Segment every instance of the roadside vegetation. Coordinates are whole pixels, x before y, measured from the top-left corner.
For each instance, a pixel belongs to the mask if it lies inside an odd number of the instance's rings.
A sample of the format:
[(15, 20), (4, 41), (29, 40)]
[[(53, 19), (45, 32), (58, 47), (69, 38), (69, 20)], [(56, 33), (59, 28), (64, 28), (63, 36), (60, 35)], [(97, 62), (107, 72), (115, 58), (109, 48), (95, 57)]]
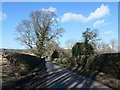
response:
[(2, 64), (2, 88), (3, 90), (6, 89), (12, 89), (16, 87), (16, 83), (20, 82), (20, 80), (22, 84), (23, 83), (27, 81), (34, 76), (36, 76), (34, 75), (38, 73), (36, 72), (42, 72), (43, 70), (46, 71), (45, 60), (44, 58), (39, 58), (35, 56), (32, 56), (28, 54), (24, 54), (16, 52), (8, 52), (6, 51), (3, 57), (4, 61), (6, 58), (7, 62)]
[[(110, 48), (108, 49), (109, 51), (106, 53), (99, 53), (103, 51), (102, 50), (100, 51), (96, 50), (98, 49), (93, 47), (95, 44), (95, 46), (97, 45), (96, 42), (100, 40), (97, 36), (98, 36), (96, 32), (89, 29), (88, 29), (84, 32), (83, 33), (83, 42), (78, 42), (74, 44), (71, 50), (71, 54), (72, 54), (70, 57), (70, 53), (67, 57), (61, 58), (62, 57), (56, 58), (55, 57), (54, 61), (62, 66), (66, 67), (73, 71), (85, 76), (96, 80), (112, 88), (116, 89), (120, 87), (120, 62), (119, 57), (120, 59), (120, 53), (114, 52), (114, 54), (112, 48), (110, 53), (109, 50), (110, 52)], [(103, 48), (104, 51), (107, 48)], [(54, 52), (53, 54), (55, 55)]]

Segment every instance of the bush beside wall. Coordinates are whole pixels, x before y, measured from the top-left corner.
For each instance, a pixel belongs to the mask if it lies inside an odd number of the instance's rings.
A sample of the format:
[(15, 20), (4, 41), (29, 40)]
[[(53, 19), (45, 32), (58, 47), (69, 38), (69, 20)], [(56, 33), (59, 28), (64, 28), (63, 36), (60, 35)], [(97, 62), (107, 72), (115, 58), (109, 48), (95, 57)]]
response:
[(38, 57), (26, 54), (18, 53), (14, 53), (11, 52), (7, 53), (6, 57), (8, 61), (9, 61), (11, 66), (12, 66), (14, 72), (15, 71), (18, 73), (20, 73), (20, 75), (24, 75), (28, 73), (32, 70), (39, 66), (39, 68), (40, 70), (45, 69), (45, 59), (44, 58), (42, 59)]

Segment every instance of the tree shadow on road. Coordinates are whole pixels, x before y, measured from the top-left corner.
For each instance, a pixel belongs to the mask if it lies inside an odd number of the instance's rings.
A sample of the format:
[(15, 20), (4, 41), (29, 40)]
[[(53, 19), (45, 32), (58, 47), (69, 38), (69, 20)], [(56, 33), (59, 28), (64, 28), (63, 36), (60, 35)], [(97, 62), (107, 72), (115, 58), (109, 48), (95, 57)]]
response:
[(73, 88), (87, 88), (87, 89), (91, 88), (92, 84), (93, 86), (94, 81), (87, 78), (81, 75), (79, 75), (65, 68), (60, 68), (56, 69), (52, 71), (47, 72), (46, 68), (45, 70), (33, 72), (32, 74), (25, 78), (19, 81), (18, 81), (12, 86), (8, 88), (3, 88), (3, 90), (10, 89), (15, 90), (22, 89), (20, 90), (26, 89), (28, 90), (33, 89), (37, 90), (37, 89), (39, 90), (41, 88), (57, 88), (55, 89), (60, 88), (65, 89), (67, 90)]

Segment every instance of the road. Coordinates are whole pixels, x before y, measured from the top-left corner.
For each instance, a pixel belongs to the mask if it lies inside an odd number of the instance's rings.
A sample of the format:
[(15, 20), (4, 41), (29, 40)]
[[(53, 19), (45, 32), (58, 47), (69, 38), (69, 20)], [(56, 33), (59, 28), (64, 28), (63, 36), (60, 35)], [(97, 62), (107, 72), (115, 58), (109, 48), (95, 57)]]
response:
[(60, 65), (55, 64), (50, 61), (47, 61), (46, 65), (47, 69), (47, 73), (48, 75), (45, 86), (43, 87), (52, 88), (68, 88), (66, 89), (73, 88), (89, 88), (87, 89), (92, 88), (99, 88), (97, 89), (101, 88), (105, 88), (110, 90), (111, 89), (106, 86), (100, 83), (85, 77), (77, 74), (78, 73), (75, 73), (65, 68), (58, 66)]
[[(92, 89), (90, 88), (97, 90), (101, 88), (106, 88), (104, 89), (113, 90), (104, 85), (100, 83), (85, 77), (71, 71), (56, 64), (51, 62), (52, 61), (46, 61), (46, 68), (48, 69), (41, 71), (39, 71), (33, 74), (29, 77), (23, 80), (18, 82), (12, 86), (11, 85), (9, 89), (12, 88), (12, 90), (17, 90), (17, 89), (21, 90), (25, 89), (23, 90), (28, 90), (32, 89), (39, 90), (41, 88), (64, 88), (64, 90), (69, 90), (71, 88), (86, 88), (88, 90)], [(4, 89), (6, 90), (6, 88), (2, 89), (4, 90)]]

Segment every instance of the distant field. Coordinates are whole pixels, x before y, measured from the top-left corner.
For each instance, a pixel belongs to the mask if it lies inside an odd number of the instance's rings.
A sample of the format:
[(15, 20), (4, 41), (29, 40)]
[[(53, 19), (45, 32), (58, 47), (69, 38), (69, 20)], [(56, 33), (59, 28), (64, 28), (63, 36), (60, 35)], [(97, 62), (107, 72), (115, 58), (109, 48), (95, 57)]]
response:
[(0, 58), (2, 55), (2, 51), (0, 51)]
[(2, 62), (2, 52), (0, 50), (0, 65)]
[[(6, 50), (5, 51), (12, 52), (19, 52), (22, 53), (20, 52), (28, 53), (30, 51), (27, 49), (4, 49)], [(4, 51), (3, 49), (0, 49), (0, 56), (2, 53), (2, 51)]]

